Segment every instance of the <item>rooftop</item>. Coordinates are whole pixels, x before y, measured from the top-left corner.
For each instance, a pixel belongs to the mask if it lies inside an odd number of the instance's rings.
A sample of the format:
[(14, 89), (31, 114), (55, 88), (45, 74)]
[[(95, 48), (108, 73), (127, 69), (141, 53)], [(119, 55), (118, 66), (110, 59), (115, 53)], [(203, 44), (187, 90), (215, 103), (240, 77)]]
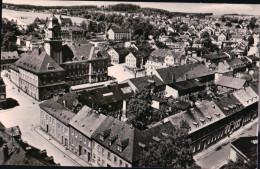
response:
[(228, 76), (220, 76), (219, 78), (215, 80), (215, 84), (217, 85), (226, 87), (235, 89), (239, 90), (237, 89), (242, 89), (244, 87), (246, 80), (244, 79), (236, 78)]

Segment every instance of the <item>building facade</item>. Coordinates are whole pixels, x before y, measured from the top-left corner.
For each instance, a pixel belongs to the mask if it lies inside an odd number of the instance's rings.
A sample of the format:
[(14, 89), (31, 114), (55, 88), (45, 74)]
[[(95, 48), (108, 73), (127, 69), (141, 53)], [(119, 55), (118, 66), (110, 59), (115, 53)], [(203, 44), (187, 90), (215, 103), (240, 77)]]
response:
[(111, 40), (117, 41), (126, 40), (131, 40), (131, 32), (129, 30), (115, 27), (113, 27), (109, 29), (107, 33), (108, 33), (108, 39)]

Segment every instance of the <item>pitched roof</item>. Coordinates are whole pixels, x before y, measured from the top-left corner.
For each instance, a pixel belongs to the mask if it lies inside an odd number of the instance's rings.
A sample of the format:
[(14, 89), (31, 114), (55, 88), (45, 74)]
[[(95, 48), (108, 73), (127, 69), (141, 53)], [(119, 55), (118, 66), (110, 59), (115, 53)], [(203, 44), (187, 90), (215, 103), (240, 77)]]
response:
[(69, 124), (76, 129), (91, 139), (92, 135), (96, 130), (103, 122), (106, 118), (106, 116), (102, 114), (101, 114), (87, 106), (83, 106), (81, 110), (73, 117)]
[(36, 49), (31, 52), (24, 54), (25, 55), (15, 62), (16, 66), (26, 70), (37, 74), (42, 73), (52, 72), (65, 71), (65, 70), (58, 65), (46, 52), (42, 52), (40, 55)]
[(227, 58), (229, 57), (224, 53), (219, 54), (213, 53), (205, 55), (202, 56), (202, 58), (204, 58), (208, 60), (222, 59)]
[(1, 60), (14, 59), (19, 59), (20, 57), (18, 55), (17, 51), (9, 52), (5, 52), (1, 51)]
[(236, 78), (228, 76), (220, 76), (219, 78), (215, 80), (215, 84), (218, 85), (230, 88), (236, 89), (240, 89), (244, 87), (246, 80), (244, 79)]
[(175, 82), (168, 85), (169, 86), (173, 88), (179, 92), (183, 94), (187, 94), (191, 92), (195, 92), (200, 90), (206, 87), (205, 86), (205, 85), (195, 80), (191, 80), (187, 81)]
[(238, 58), (233, 58), (235, 59), (227, 60), (227, 61), (230, 66), (234, 69), (237, 68), (241, 68), (247, 66)]
[(229, 94), (228, 96), (224, 97), (222, 97), (214, 101), (214, 102), (221, 110), (226, 116), (230, 115), (239, 111), (244, 108), (243, 107), (242, 104), (232, 95), (234, 94)]
[(54, 117), (58, 120), (67, 125), (68, 125), (71, 120), (75, 115), (72, 111), (67, 109), (63, 106), (55, 101), (54, 99), (51, 99), (44, 102), (39, 105), (41, 109), (42, 109)]
[(235, 91), (233, 94), (240, 103), (245, 107), (246, 107), (254, 103), (258, 102), (259, 98), (258, 94), (249, 86), (244, 89)]
[[(100, 125), (93, 135), (93, 139), (100, 144), (106, 147), (111, 151), (118, 155), (118, 156), (131, 163), (135, 162), (136, 161), (140, 158), (142, 150), (142, 147), (139, 146), (139, 143), (144, 143), (145, 137), (144, 139), (144, 134), (140, 131), (121, 121), (112, 117), (108, 116), (104, 122)], [(103, 136), (105, 132), (104, 141), (101, 141), (99, 137), (101, 133)], [(122, 146), (122, 152), (118, 151), (118, 146)], [(110, 140), (112, 141), (112, 145), (110, 147), (109, 143), (109, 139)]]
[(118, 101), (122, 101), (129, 98), (133, 96), (133, 91), (130, 86), (126, 83), (123, 84), (109, 85), (108, 86), (95, 89), (89, 91), (85, 91), (81, 92), (81, 99), (83, 104), (88, 105), (94, 104), (98, 104), (99, 106), (118, 102)]
[(258, 141), (257, 136), (249, 136), (247, 137), (240, 137), (232, 142), (231, 143), (231, 148), (235, 147), (236, 150), (234, 151), (238, 151), (237, 150), (249, 159), (251, 158), (252, 152), (251, 154), (252, 149), (257, 149), (258, 143)]
[(130, 33), (130, 30), (128, 29), (121, 28), (113, 26), (114, 27), (111, 27), (112, 30), (117, 33)]
[(163, 85), (163, 82), (156, 76), (151, 76), (153, 77), (147, 76), (145, 76), (143, 77), (132, 78), (128, 80), (139, 90), (140, 90), (146, 85), (148, 84), (146, 83), (153, 83), (156, 85), (154, 86), (159, 86)]

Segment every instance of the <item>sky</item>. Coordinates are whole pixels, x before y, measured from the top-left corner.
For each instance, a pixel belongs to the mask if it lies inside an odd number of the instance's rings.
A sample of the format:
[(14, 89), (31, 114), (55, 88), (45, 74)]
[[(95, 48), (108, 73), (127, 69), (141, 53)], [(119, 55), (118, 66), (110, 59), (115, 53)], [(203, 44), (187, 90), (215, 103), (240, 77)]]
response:
[(2, 0), (3, 3), (24, 4), (48, 6), (66, 6), (87, 5), (95, 5), (99, 6), (104, 5), (109, 5), (121, 3), (129, 3), (138, 5), (142, 7), (147, 7), (164, 9), (169, 11), (176, 12), (184, 12), (205, 13), (212, 13), (216, 15), (223, 14), (231, 14), (236, 13), (241, 14), (256, 15), (260, 15), (260, 4), (217, 4), (195, 3), (175, 3), (153, 2), (118, 2), (96, 1), (61, 1), (41, 0)]

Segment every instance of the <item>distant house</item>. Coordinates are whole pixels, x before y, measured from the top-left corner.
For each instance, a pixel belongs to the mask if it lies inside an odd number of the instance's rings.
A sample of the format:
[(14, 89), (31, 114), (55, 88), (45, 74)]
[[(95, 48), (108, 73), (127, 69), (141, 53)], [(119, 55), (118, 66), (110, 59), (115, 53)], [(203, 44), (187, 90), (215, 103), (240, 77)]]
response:
[(257, 152), (258, 141), (257, 136), (249, 136), (247, 137), (240, 137), (237, 139), (231, 142), (230, 157), (231, 160), (235, 162), (238, 162), (236, 161), (241, 160), (246, 163), (250, 162), (250, 160), (252, 157), (252, 149), (255, 149)]
[(113, 27), (112, 27), (108, 30), (107, 34), (108, 32), (108, 39), (116, 41), (127, 40), (131, 40), (131, 34), (130, 30), (121, 28)]
[(150, 55), (150, 56), (145, 65), (146, 73), (147, 75), (151, 75), (154, 70), (161, 68), (172, 66), (182, 65), (186, 64), (186, 60), (185, 53), (183, 52), (174, 52), (173, 50), (163, 49), (157, 49), (159, 50), (154, 50)]
[(62, 39), (69, 40), (82, 40), (86, 39), (86, 35), (85, 37), (86, 32), (83, 28), (76, 26), (70, 26), (68, 27), (62, 27), (61, 30), (61, 35)]
[(17, 61), (20, 57), (18, 55), (17, 51), (9, 52), (5, 52), (1, 51), (1, 70), (9, 69), (10, 66)]
[(231, 76), (233, 76), (233, 69), (230, 67), (226, 61), (225, 59), (223, 62), (213, 63), (209, 65), (210, 70), (215, 71), (216, 75), (215, 73), (215, 78), (220, 75)]
[(226, 41), (226, 37), (227, 38), (226, 34), (222, 33), (218, 36), (218, 41)]
[(36, 36), (30, 35), (26, 40), (26, 48), (30, 51), (31, 51), (40, 46), (40, 42), (41, 43), (39, 38), (34, 37)]
[(118, 47), (116, 48), (112, 48), (107, 51), (111, 58), (111, 64), (118, 64), (125, 63), (126, 56), (131, 52), (127, 49), (123, 47)]
[(166, 101), (163, 99), (153, 96), (152, 99), (151, 107), (153, 107), (155, 109), (161, 110), (160, 109), (163, 104), (166, 104)]
[(72, 22), (71, 18), (64, 18), (60, 15), (58, 18), (59, 24), (63, 27), (67, 27), (72, 26), (73, 23)]
[(246, 71), (246, 65), (240, 60), (242, 59), (236, 58), (228, 60), (227, 61), (227, 62), (232, 69), (234, 70), (234, 74), (236, 74), (241, 73)]
[(227, 54), (223, 53), (218, 54), (216, 53), (210, 53), (212, 54), (207, 54), (202, 56), (202, 58), (204, 58), (208, 64), (213, 63), (214, 61), (214, 63), (223, 61), (228, 59), (229, 57)]
[(140, 68), (142, 65), (143, 58), (139, 55), (138, 56), (138, 52), (130, 52), (125, 58), (125, 62), (127, 67), (134, 68)]

